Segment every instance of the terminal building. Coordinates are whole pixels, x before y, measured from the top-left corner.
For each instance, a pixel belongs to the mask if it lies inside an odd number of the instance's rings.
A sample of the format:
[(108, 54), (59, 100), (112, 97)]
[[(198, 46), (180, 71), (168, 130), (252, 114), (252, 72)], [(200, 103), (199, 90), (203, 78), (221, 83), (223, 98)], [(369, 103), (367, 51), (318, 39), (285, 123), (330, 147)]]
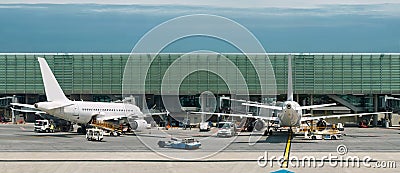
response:
[[(399, 100), (386, 100), (385, 95), (396, 97), (400, 97), (400, 54), (394, 53), (310, 53), (292, 54), (292, 63), (294, 98), (301, 105), (307, 105), (336, 102), (339, 106), (332, 108), (314, 110), (313, 114), (335, 114), (368, 112), (389, 110), (395, 112), (399, 110)], [(22, 103), (33, 104), (37, 102), (46, 100), (38, 61), (36, 57), (44, 57), (47, 61), (65, 94), (72, 100), (98, 101), (109, 102), (123, 99), (122, 94), (122, 83), (125, 66), (130, 54), (123, 53), (3, 53), (0, 56), (0, 115), (10, 116), (9, 103), (16, 101)], [(187, 75), (179, 89), (180, 104), (184, 107), (199, 108), (199, 95), (205, 91), (211, 91), (219, 101), (219, 97), (229, 97), (230, 93), (228, 87), (218, 75), (205, 71), (200, 71)], [(139, 107), (149, 107), (160, 110), (164, 109), (161, 97), (160, 82), (165, 72), (172, 63), (183, 54), (169, 53), (163, 53), (156, 56), (149, 69), (146, 80), (146, 91), (145, 99), (133, 94)], [(267, 56), (261, 54), (256, 56), (257, 61), (271, 61), (276, 81), (276, 100), (286, 100), (287, 82), (287, 53), (272, 53)], [(255, 71), (248, 58), (242, 54), (222, 54), (235, 64), (243, 75), (248, 85), (251, 101), (264, 102), (259, 93), (260, 88)], [(151, 54), (134, 54), (135, 58), (144, 59), (149, 58)], [(206, 58), (207, 55), (190, 54), (191, 58)], [(147, 105), (140, 104), (142, 99), (146, 100)], [(222, 109), (222, 104), (216, 106)], [(211, 64), (219, 62), (208, 62)]]

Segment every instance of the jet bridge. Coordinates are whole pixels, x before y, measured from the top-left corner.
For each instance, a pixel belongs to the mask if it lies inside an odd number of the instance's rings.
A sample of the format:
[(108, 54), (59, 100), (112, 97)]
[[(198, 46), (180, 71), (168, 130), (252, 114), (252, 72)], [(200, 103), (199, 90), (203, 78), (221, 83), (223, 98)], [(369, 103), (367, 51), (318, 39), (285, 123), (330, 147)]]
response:
[(328, 97), (336, 101), (345, 106), (349, 108), (353, 111), (357, 113), (359, 112), (363, 112), (365, 110), (361, 107), (358, 107), (352, 104), (348, 101), (343, 98), (336, 95), (328, 95)]

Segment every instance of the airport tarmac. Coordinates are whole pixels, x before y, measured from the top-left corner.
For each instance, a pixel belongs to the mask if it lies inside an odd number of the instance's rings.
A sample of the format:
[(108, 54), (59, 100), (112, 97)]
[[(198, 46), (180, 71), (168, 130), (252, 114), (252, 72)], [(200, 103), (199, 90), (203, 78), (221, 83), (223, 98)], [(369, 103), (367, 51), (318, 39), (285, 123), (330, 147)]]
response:
[[(218, 138), (211, 132), (198, 132), (198, 129), (187, 130), (177, 129), (171, 129), (167, 131), (154, 129), (134, 135), (127, 135), (119, 137), (113, 137), (105, 136), (104, 142), (97, 142), (87, 141), (84, 136), (73, 133), (34, 133), (32, 124), (13, 125), (9, 124), (0, 124), (0, 167), (4, 168), (5, 172), (26, 172), (32, 170), (32, 172), (108, 172), (116, 169), (120, 172), (158, 172), (162, 170), (166, 172), (204, 172), (204, 168), (219, 172), (270, 172), (280, 169), (276, 162), (274, 167), (260, 167), (257, 163), (258, 159), (268, 153), (268, 157), (274, 156), (279, 157), (283, 155), (288, 137), (288, 132), (277, 132), (272, 136), (259, 136), (241, 132), (237, 138)], [(368, 156), (374, 161), (395, 161), (397, 168), (378, 169), (374, 168), (341, 168), (324, 165), (323, 169), (319, 168), (319, 172), (374, 172), (383, 170), (383, 172), (399, 172), (400, 162), (400, 130), (396, 128), (387, 129), (381, 128), (346, 128), (344, 132), (346, 135), (340, 140), (307, 140), (300, 136), (296, 136), (291, 140), (290, 157), (314, 156), (317, 160), (331, 154), (337, 155), (337, 149), (339, 145), (345, 145), (348, 151), (346, 155), (363, 157)], [(171, 137), (188, 137), (193, 136), (202, 142), (201, 149), (189, 151), (167, 148), (159, 148), (156, 142), (160, 140), (167, 140)], [(309, 172), (318, 168), (300, 168), (290, 165), (289, 170), (296, 172)], [(249, 145), (249, 140), (255, 143)]]
[[(224, 151), (283, 151), (287, 140), (287, 132), (276, 132), (271, 136), (261, 136), (257, 135), (253, 136), (248, 132), (241, 132), (236, 138), (218, 138), (210, 132), (199, 132), (198, 129), (186, 130), (179, 129), (161, 130), (153, 129), (133, 135), (126, 135), (118, 137), (105, 136), (104, 141), (100, 142), (95, 142), (87, 141), (84, 136), (71, 132), (43, 133), (37, 133), (33, 132), (33, 124), (23, 124), (19, 125), (5, 124), (0, 124), (0, 147), (2, 151), (151, 151), (142, 142), (154, 141), (154, 145), (150, 146), (156, 148), (157, 141), (162, 140), (167, 140), (170, 136), (178, 138), (189, 137), (193, 136), (202, 142), (202, 146), (201, 151), (216, 151), (221, 150), (219, 143), (228, 144)], [(316, 152), (323, 151), (327, 152), (332, 151), (336, 151), (336, 147), (340, 144), (344, 144), (352, 151), (400, 151), (400, 129), (370, 128), (346, 128), (344, 132), (346, 135), (340, 140), (310, 140), (304, 139), (302, 135), (295, 136), (292, 141), (291, 151), (307, 151)], [(162, 150), (170, 150), (172, 149), (166, 148)], [(250, 140), (254, 145), (249, 144)]]

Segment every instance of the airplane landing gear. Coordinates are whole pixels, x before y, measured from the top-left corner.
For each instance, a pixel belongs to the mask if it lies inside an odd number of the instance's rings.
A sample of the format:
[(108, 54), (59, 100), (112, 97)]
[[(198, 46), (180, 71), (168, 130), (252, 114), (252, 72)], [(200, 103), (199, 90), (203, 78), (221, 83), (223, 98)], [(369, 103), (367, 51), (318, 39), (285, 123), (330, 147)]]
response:
[(289, 135), (290, 135), (290, 139), (293, 139), (293, 131), (291, 126), (288, 131)]
[(268, 136), (269, 134), (271, 137), (273, 132), (271, 131), (273, 130), (268, 127), (266, 131), (265, 129), (263, 136)]
[(80, 125), (82, 126), (78, 128), (77, 131), (78, 134), (86, 134), (86, 126), (84, 125)]

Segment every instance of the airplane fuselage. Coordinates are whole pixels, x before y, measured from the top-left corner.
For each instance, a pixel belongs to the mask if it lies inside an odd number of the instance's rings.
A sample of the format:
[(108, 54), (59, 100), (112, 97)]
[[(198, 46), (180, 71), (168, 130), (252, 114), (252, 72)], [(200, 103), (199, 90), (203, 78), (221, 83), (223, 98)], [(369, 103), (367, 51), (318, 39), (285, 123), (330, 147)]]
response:
[[(40, 102), (35, 104), (36, 108), (47, 113), (55, 116), (72, 122), (81, 124), (85, 124), (89, 123), (93, 116), (96, 116), (96, 119), (100, 119), (108, 117), (118, 116), (125, 115), (142, 116), (140, 109), (136, 106), (131, 104), (119, 103), (90, 102), (80, 101), (71, 101), (67, 103), (61, 102), (63, 103), (51, 102)], [(54, 108), (60, 105), (67, 105), (62, 107)]]
[(295, 127), (300, 126), (300, 121), (302, 116), (302, 112), (300, 109), (296, 109), (301, 106), (296, 102), (294, 101), (286, 101), (283, 103), (282, 112), (278, 113), (278, 117), (280, 122), (280, 126), (283, 127)]

